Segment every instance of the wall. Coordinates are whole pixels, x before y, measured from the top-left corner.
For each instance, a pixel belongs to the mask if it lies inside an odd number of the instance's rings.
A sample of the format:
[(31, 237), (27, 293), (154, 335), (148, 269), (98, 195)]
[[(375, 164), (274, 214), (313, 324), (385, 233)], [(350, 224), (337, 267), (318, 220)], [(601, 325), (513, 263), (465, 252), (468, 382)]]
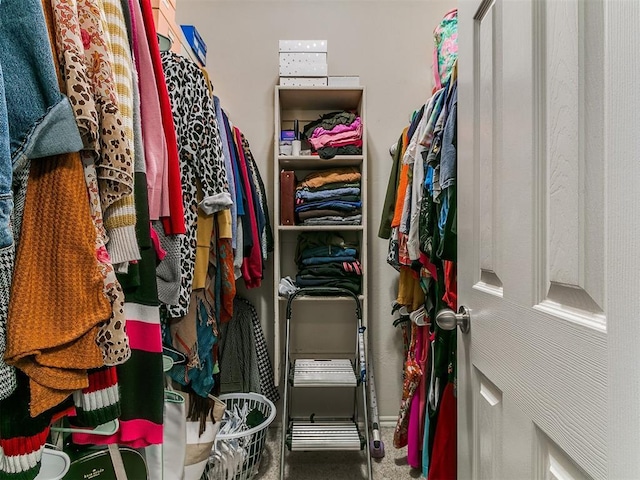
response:
[[(402, 350), (400, 332), (393, 328), (390, 305), (396, 294), (397, 274), (386, 262), (387, 241), (376, 236), (391, 164), (388, 151), (410, 119), (411, 113), (429, 98), (432, 86), (431, 64), (433, 43), (432, 31), (442, 16), (457, 4), (454, 0), (324, 0), (180, 0), (177, 13), (178, 24), (195, 24), (207, 45), (207, 69), (214, 83), (216, 92), (233, 121), (242, 129), (249, 141), (268, 188), (272, 185), (273, 90), (278, 81), (278, 39), (328, 39), (329, 75), (359, 75), (367, 90), (367, 126), (369, 141), (369, 240), (369, 323), (376, 373), (378, 404), (381, 417), (392, 422), (398, 412), (401, 392)], [(245, 294), (257, 305), (268, 338), (272, 338), (272, 272), (270, 264), (262, 288)], [(273, 212), (272, 194), (270, 190), (270, 207)]]

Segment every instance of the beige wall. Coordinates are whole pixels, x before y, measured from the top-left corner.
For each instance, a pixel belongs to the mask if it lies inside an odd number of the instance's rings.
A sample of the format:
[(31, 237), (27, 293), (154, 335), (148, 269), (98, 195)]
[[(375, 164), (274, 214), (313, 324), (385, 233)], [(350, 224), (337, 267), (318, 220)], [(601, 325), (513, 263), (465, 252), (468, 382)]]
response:
[[(177, 14), (178, 24), (195, 24), (207, 45), (207, 68), (214, 83), (216, 92), (232, 120), (247, 136), (269, 191), (270, 208), (273, 212), (272, 193), (273, 87), (278, 83), (278, 39), (327, 39), (329, 47), (328, 60), (330, 75), (359, 75), (367, 91), (367, 126), (369, 141), (369, 280), (369, 334), (375, 360), (378, 402), (381, 418), (391, 420), (397, 415), (401, 392), (402, 350), (400, 333), (393, 328), (389, 307), (396, 294), (397, 274), (386, 262), (387, 241), (377, 238), (377, 231), (391, 164), (388, 148), (395, 142), (415, 109), (431, 95), (432, 31), (441, 17), (457, 3), (453, 0), (350, 0), (294, 0), (282, 1), (258, 0), (179, 0)], [(272, 272), (270, 263), (262, 288), (246, 294), (258, 305), (267, 338), (272, 343)]]

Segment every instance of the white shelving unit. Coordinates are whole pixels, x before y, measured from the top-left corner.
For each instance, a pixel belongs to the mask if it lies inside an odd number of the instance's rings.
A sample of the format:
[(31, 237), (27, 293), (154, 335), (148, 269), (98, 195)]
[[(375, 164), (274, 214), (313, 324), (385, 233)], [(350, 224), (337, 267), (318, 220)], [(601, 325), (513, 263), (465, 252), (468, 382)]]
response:
[[(287, 451), (363, 451), (367, 467), (368, 479), (372, 479), (372, 462), (369, 454), (368, 397), (366, 378), (366, 343), (365, 329), (367, 325), (368, 266), (367, 223), (368, 195), (366, 113), (365, 91), (363, 87), (345, 88), (309, 87), (275, 87), (274, 158), (274, 184), (276, 217), (274, 263), (274, 285), (278, 285), (283, 276), (295, 276), (297, 269), (294, 258), (299, 234), (306, 232), (339, 232), (348, 243), (357, 242), (363, 273), (360, 296), (330, 296), (332, 291), (317, 292), (328, 296), (306, 296), (304, 292), (297, 292), (291, 301), (278, 295), (278, 288), (274, 289), (275, 376), (277, 385), (284, 381), (280, 467), (280, 480), (285, 480)], [(328, 225), (324, 226), (280, 225), (280, 170), (293, 170), (298, 181), (303, 179), (308, 173), (324, 169), (349, 166), (356, 167), (361, 174), (362, 225)], [(327, 113), (340, 110), (358, 111), (364, 126), (362, 155), (338, 156), (327, 160), (312, 156), (279, 156), (280, 131), (293, 127), (296, 119), (301, 127)], [(358, 422), (362, 417), (364, 425), (362, 430)], [(287, 310), (295, 313), (287, 317)]]
[[(363, 269), (362, 288), (360, 298), (366, 323), (368, 282), (367, 209), (368, 211), (366, 108), (365, 87), (293, 87), (277, 86), (275, 90), (274, 139), (274, 170), (273, 181), (275, 222), (274, 237), (275, 242), (274, 255), (274, 370), (276, 386), (283, 380), (283, 348), (286, 299), (278, 295), (278, 286), (281, 278), (287, 276), (294, 278), (297, 271), (294, 258), (297, 237), (299, 233), (307, 231), (330, 231), (343, 232), (347, 239), (357, 239), (360, 251), (360, 259)], [(280, 225), (280, 170), (294, 170), (299, 181), (308, 173), (321, 169), (354, 166), (361, 170), (362, 225), (330, 225), (324, 226)], [(301, 129), (308, 122), (318, 119), (320, 115), (339, 110), (349, 110), (358, 111), (364, 127), (362, 155), (343, 155), (327, 160), (314, 156), (279, 156), (279, 141), (281, 129), (292, 129), (294, 120), (298, 120)], [(305, 307), (312, 306), (312, 315), (318, 315), (320, 319), (328, 308), (341, 308), (346, 313), (345, 325), (352, 326), (353, 299), (320, 296), (318, 297), (301, 297), (298, 301), (304, 302)], [(332, 338), (318, 338), (317, 342), (332, 341)], [(326, 344), (319, 351), (326, 352)]]

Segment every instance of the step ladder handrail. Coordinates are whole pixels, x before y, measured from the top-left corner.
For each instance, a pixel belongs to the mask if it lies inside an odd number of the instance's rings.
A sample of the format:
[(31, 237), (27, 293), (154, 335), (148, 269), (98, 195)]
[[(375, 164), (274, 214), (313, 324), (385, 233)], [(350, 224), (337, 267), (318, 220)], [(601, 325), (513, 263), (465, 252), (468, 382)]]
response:
[(292, 304), (295, 299), (302, 296), (315, 295), (321, 295), (341, 297), (349, 297), (353, 298), (356, 304), (356, 315), (359, 322), (362, 322), (362, 308), (360, 299), (355, 293), (345, 288), (333, 287), (304, 287), (299, 289), (288, 297), (286, 309), (286, 318), (290, 321), (292, 313)]

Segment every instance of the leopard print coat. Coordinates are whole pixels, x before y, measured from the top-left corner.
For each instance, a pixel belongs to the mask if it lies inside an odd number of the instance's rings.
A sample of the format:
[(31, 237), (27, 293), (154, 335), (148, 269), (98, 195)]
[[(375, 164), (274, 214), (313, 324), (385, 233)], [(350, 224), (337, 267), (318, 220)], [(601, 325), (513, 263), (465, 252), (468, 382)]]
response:
[[(167, 306), (167, 313), (173, 318), (185, 316), (189, 310), (195, 264), (197, 220), (197, 210), (201, 207), (208, 215), (227, 208), (232, 204), (224, 161), (221, 139), (213, 101), (208, 88), (206, 79), (200, 68), (190, 60), (171, 52), (163, 52), (161, 57), (172, 109), (178, 144), (182, 179), (183, 199), (186, 233), (180, 240), (180, 291), (178, 304)], [(203, 202), (198, 202), (196, 185), (197, 181), (202, 186)]]

